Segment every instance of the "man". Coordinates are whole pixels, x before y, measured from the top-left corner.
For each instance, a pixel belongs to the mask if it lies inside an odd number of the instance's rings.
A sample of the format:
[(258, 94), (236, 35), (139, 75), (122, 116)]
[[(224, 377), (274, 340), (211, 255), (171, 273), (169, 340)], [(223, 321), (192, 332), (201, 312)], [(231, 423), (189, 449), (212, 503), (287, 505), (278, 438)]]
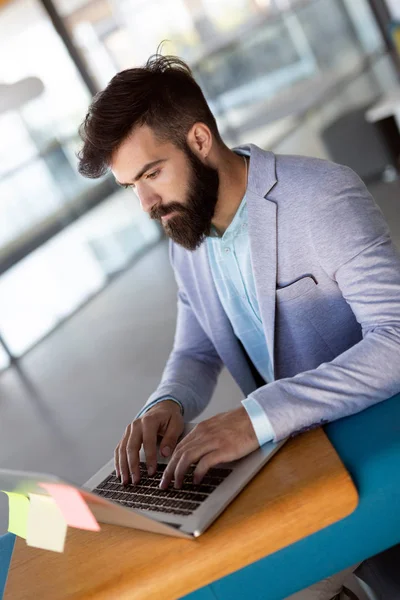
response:
[[(160, 452), (171, 457), (161, 485), (166, 488), (174, 477), (174, 487), (179, 487), (190, 464), (197, 463), (194, 482), (199, 482), (211, 466), (243, 457), (270, 440), (280, 439), (362, 410), (400, 391), (400, 260), (383, 217), (360, 179), (348, 168), (314, 158), (275, 155), (251, 144), (231, 151), (221, 139), (216, 122), (187, 65), (175, 57), (154, 56), (143, 68), (130, 69), (116, 75), (104, 91), (95, 97), (81, 129), (84, 145), (80, 155), (80, 172), (87, 177), (99, 177), (110, 167), (119, 184), (134, 189), (144, 210), (161, 222), (170, 240), (170, 257), (178, 286), (178, 316), (174, 345), (159, 386), (129, 426), (115, 452), (116, 469), (123, 482), (139, 482), (139, 449), (144, 446), (149, 474), (155, 471), (157, 436), (162, 437)], [(223, 364), (228, 368), (245, 396), (241, 406), (200, 423), (177, 445), (184, 423), (199, 415), (209, 403)], [(296, 597), (327, 599), (339, 592), (343, 577), (325, 582)]]

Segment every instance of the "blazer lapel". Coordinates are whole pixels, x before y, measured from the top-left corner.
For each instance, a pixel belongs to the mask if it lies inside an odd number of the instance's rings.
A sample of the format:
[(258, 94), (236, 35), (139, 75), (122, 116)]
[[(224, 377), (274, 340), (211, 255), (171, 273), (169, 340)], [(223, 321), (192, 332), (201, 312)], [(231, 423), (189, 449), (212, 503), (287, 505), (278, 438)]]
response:
[(273, 374), (275, 379), (274, 360), (276, 283), (277, 275), (277, 208), (275, 203), (266, 197), (277, 182), (275, 166), (275, 155), (271, 152), (262, 151), (256, 146), (250, 145), (250, 158), (248, 188), (246, 193), (248, 210), (249, 233), (251, 254), (256, 290), (268, 349), (270, 356)]

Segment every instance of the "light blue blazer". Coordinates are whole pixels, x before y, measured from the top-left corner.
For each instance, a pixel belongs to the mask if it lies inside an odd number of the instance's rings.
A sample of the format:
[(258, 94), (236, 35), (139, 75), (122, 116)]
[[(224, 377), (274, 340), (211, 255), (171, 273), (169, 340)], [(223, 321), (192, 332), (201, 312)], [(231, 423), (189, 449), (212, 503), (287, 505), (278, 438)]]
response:
[(250, 160), (247, 192), (248, 228), (256, 288), (266, 341), (273, 363), (275, 381), (258, 388), (243, 350), (235, 335), (218, 297), (210, 269), (206, 242), (193, 253), (171, 242), (170, 257), (178, 286), (178, 314), (174, 345), (158, 387), (146, 404), (162, 396), (171, 395), (182, 403), (186, 421), (190, 421), (203, 411), (211, 399), (221, 368), (225, 365), (246, 397), (251, 394), (267, 414), (278, 440), (317, 425), (358, 412), (400, 391), (400, 256), (391, 240), (386, 222), (363, 183), (351, 169), (323, 160), (299, 156), (277, 155), (249, 144)]

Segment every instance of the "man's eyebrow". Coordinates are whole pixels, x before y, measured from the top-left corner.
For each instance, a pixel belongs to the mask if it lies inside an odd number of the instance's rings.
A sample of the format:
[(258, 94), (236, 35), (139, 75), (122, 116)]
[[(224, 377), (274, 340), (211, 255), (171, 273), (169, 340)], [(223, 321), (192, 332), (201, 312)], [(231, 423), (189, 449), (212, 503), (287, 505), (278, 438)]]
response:
[(125, 186), (130, 185), (134, 182), (138, 181), (147, 171), (155, 166), (160, 164), (164, 162), (168, 159), (160, 159), (153, 161), (146, 164), (143, 167), (132, 179), (129, 183), (122, 183), (117, 181), (117, 184), (121, 186)]

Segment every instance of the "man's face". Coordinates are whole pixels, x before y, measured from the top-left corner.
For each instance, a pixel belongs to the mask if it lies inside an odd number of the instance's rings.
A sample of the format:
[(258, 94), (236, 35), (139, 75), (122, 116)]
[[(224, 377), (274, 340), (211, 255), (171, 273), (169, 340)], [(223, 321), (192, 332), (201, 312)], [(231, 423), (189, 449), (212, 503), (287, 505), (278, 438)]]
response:
[(136, 129), (114, 154), (111, 163), (111, 168), (117, 182), (134, 188), (143, 209), (150, 214), (150, 218), (159, 220), (170, 238), (188, 250), (195, 250), (210, 232), (211, 224), (218, 198), (219, 178), (217, 169), (206, 166), (188, 147), (185, 151), (178, 148), (171, 142), (161, 142), (147, 125)]

